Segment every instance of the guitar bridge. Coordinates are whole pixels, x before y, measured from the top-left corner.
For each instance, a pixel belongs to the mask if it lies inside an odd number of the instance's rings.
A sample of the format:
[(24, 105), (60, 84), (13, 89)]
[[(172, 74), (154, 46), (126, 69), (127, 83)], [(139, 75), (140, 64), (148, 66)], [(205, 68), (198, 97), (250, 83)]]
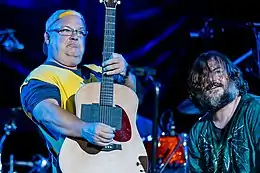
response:
[(115, 150), (122, 150), (122, 148), (121, 144), (112, 144), (108, 145), (102, 148), (101, 151), (106, 151), (107, 152)]

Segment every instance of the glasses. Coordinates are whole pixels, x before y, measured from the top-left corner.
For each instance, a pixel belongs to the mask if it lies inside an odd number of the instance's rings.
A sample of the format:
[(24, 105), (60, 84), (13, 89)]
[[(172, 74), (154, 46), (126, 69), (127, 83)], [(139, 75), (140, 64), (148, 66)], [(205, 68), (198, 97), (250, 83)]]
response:
[(64, 36), (71, 36), (75, 33), (73, 32), (76, 32), (76, 35), (80, 37), (86, 37), (86, 36), (88, 33), (88, 31), (84, 30), (77, 30), (70, 28), (65, 28), (61, 29), (52, 29), (47, 31), (49, 32), (53, 31), (58, 33), (59, 35)]

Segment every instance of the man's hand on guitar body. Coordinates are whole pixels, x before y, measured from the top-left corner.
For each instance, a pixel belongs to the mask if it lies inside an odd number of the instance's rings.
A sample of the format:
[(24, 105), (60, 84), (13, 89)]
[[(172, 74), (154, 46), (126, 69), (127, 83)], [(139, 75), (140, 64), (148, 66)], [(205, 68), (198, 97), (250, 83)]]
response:
[(103, 147), (104, 146), (111, 144), (112, 141), (113, 143), (113, 139), (115, 135), (115, 129), (105, 124), (101, 123), (86, 123), (86, 125), (82, 130), (82, 136), (89, 142), (95, 145)]

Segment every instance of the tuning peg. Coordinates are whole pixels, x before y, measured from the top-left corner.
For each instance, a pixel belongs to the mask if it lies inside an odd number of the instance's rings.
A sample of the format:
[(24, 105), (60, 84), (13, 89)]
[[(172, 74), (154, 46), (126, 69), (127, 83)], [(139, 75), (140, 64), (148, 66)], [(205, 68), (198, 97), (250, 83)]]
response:
[(101, 3), (105, 2), (103, 0), (99, 0), (100, 4)]
[(114, 0), (116, 1), (113, 2), (119, 5), (121, 4), (121, 1)]

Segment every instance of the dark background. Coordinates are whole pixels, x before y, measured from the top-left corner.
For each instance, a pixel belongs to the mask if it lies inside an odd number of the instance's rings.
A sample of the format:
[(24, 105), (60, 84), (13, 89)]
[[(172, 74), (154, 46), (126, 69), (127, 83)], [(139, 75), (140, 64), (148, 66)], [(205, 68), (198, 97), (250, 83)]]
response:
[[(116, 43), (115, 51), (122, 54), (133, 67), (147, 67), (156, 70), (155, 80), (162, 84), (159, 101), (159, 116), (169, 109), (173, 112), (177, 132), (183, 132), (187, 133), (201, 115), (183, 113), (177, 107), (187, 98), (186, 81), (188, 71), (192, 63), (198, 55), (207, 50), (217, 50), (225, 53), (233, 62), (252, 48), (253, 54), (238, 64), (250, 86), (250, 92), (259, 95), (259, 76), (257, 72), (256, 40), (252, 28), (245, 24), (252, 22), (260, 22), (260, 14), (255, 1), (237, 2), (210, 1), (154, 0), (123, 0), (121, 5), (117, 8)], [(24, 79), (32, 69), (44, 62), (45, 57), (42, 51), (43, 36), (46, 19), (57, 9), (75, 9), (83, 14), (87, 22), (89, 33), (87, 40), (87, 48), (84, 58), (84, 63), (101, 63), (101, 56), (103, 41), (104, 13), (104, 6), (96, 0), (76, 0), (72, 1), (66, 0), (0, 0), (0, 31), (8, 28), (16, 30), (15, 36), (24, 46), (23, 50), (9, 52), (1, 45), (0, 50), (0, 71), (1, 79), (0, 90), (1, 94), (0, 111), (0, 128), (3, 129), (5, 123), (14, 119), (18, 128), (6, 140), (3, 151), (4, 162), (8, 162), (9, 155), (13, 153), (18, 160), (31, 160), (36, 153), (48, 157), (44, 142), (40, 137), (35, 127), (25, 116), (22, 111), (13, 108), (20, 107), (19, 88)], [(152, 83), (145, 77), (137, 78), (145, 89), (143, 103), (138, 110), (141, 115), (152, 120), (154, 113), (154, 95)], [(207, 31), (196, 38), (190, 37), (190, 33), (201, 31), (202, 27), (215, 30), (209, 36)], [(205, 21), (209, 21), (209, 28), (204, 27)]]

